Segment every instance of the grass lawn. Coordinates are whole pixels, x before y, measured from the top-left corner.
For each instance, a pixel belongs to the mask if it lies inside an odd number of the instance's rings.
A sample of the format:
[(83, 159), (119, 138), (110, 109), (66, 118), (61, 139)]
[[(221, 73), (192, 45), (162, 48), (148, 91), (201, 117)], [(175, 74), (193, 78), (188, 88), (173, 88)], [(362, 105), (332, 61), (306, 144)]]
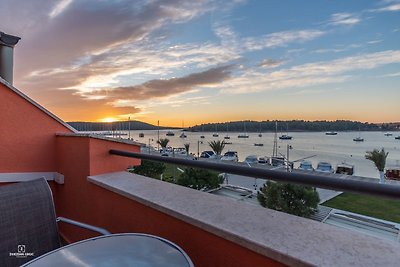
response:
[(356, 213), (377, 218), (395, 222), (400, 223), (400, 200), (395, 200), (387, 199), (365, 195), (362, 195), (350, 193), (344, 193), (330, 200), (323, 203), (324, 206), (326, 206)]

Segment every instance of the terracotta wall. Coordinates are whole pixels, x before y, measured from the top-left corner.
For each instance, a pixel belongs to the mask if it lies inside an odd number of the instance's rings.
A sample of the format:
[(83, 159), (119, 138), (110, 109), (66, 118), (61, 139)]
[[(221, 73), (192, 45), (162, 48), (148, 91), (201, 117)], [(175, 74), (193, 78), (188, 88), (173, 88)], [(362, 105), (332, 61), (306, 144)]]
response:
[(55, 171), (56, 167), (56, 156), (55, 143), (56, 141), (55, 132), (61, 132), (67, 133), (71, 131), (67, 128), (44, 112), (33, 105), (2, 84), (0, 82), (0, 172), (38, 172)]

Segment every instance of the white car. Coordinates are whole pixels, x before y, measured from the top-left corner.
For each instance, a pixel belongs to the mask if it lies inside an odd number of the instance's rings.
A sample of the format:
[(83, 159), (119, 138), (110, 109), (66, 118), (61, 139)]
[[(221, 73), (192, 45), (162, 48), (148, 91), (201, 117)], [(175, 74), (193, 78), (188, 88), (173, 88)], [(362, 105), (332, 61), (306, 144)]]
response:
[(225, 161), (238, 162), (238, 156), (236, 151), (229, 151), (225, 153), (221, 159), (221, 161)]
[(256, 155), (250, 155), (246, 157), (244, 161), (247, 164), (251, 164), (249, 165), (256, 164), (258, 163), (258, 159)]
[(200, 158), (215, 159), (217, 158), (217, 156), (214, 151), (203, 151), (200, 156)]

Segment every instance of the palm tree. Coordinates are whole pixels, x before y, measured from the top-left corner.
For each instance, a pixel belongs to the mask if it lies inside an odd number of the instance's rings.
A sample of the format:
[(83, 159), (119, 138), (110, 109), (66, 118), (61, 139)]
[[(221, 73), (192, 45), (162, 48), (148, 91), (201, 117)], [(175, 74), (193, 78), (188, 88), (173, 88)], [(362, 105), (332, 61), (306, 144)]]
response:
[(167, 138), (162, 138), (158, 140), (157, 142), (162, 148), (164, 154), (166, 150), (166, 148), (170, 140)]
[(220, 140), (216, 141), (213, 141), (209, 142), (209, 145), (212, 149), (217, 155), (221, 155), (222, 152), (225, 146), (225, 142)]
[(384, 183), (385, 182), (384, 177), (384, 171), (386, 163), (386, 159), (388, 155), (388, 152), (385, 152), (383, 147), (380, 152), (378, 149), (374, 149), (373, 151), (367, 151), (365, 158), (374, 162), (375, 165), (379, 172), (380, 176), (380, 183)]
[(190, 143), (185, 143), (184, 145), (187, 155), (189, 155), (189, 151)]

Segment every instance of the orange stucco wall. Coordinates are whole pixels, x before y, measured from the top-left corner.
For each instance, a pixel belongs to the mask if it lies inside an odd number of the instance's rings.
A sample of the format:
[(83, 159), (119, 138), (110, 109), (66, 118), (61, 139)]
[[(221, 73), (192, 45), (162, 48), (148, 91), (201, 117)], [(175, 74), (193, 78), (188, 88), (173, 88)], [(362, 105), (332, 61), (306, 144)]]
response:
[(68, 133), (70, 130), (47, 114), (30, 103), (2, 84), (0, 82), (0, 172), (36, 172), (55, 171), (56, 167), (56, 155), (55, 144), (56, 140), (55, 133), (60, 132)]

